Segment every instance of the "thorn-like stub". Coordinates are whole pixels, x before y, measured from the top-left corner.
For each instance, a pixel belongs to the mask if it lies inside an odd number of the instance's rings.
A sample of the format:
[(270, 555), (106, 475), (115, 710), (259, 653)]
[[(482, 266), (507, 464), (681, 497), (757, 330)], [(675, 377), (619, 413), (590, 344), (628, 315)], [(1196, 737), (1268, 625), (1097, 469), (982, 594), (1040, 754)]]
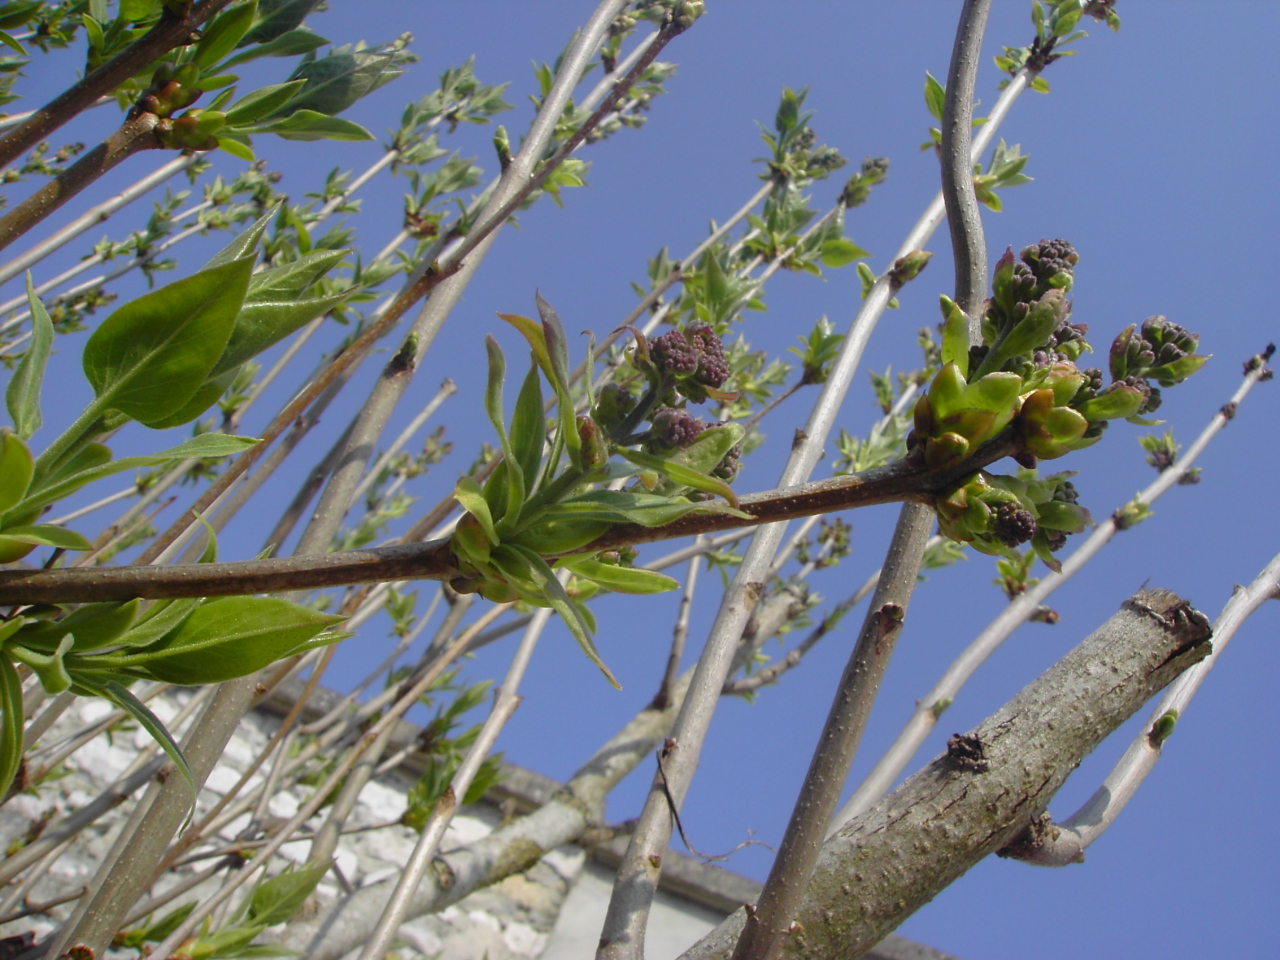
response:
[(983, 773), (989, 769), (990, 763), (985, 754), (985, 745), (979, 737), (974, 735), (956, 733), (948, 740), (947, 749), (948, 757), (955, 767), (973, 773)]
[(1048, 843), (1056, 842), (1061, 833), (1060, 829), (1053, 823), (1050, 815), (1045, 811), (1004, 847), (997, 851), (999, 857), (1023, 860), (1034, 859), (1039, 850)]

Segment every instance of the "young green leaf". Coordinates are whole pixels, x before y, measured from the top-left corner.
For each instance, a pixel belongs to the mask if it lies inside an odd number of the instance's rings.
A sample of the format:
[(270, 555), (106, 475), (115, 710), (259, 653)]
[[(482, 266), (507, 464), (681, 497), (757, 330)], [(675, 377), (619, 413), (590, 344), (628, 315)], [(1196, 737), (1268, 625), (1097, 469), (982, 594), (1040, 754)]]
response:
[(486, 412), (497, 433), (504, 457), (505, 489), (506, 495), (501, 516), (496, 525), (496, 532), (500, 535), (509, 532), (518, 523), (525, 496), (525, 483), (520, 462), (516, 455), (505, 426), (503, 388), (505, 376), (505, 357), (493, 336), (486, 336), (486, 347), (488, 358), (488, 377), (485, 395)]
[[(305, 28), (301, 28), (288, 31), (264, 43), (249, 47), (224, 62), (223, 67), (228, 69), (262, 57), (290, 57), (306, 54), (328, 43), (327, 39)], [(252, 37), (257, 33), (256, 28), (245, 39)]]
[(275, 597), (231, 597), (208, 601), (200, 606), (175, 630), (150, 647), (102, 655), (92, 658), (114, 669), (125, 668), (141, 671), (159, 680), (184, 685), (196, 685), (220, 682), (250, 674), (292, 654), (342, 617), (321, 613)]
[(7, 407), (17, 433), (23, 439), (29, 439), (42, 425), (40, 398), (42, 383), (53, 340), (53, 326), (49, 315), (35, 292), (29, 270), (26, 277), (28, 301), (32, 324), (31, 343), (19, 364), (6, 391)]
[(183, 777), (191, 792), (191, 808), (193, 810), (198, 789), (191, 770), (180, 748), (159, 718), (126, 687), (115, 680), (100, 681), (96, 679), (76, 676), (76, 685), (101, 698), (109, 701), (130, 715), (156, 742), (164, 751)]
[(736, 508), (737, 498), (731, 487), (722, 480), (700, 472), (677, 462), (640, 451), (621, 448), (618, 451), (624, 458), (637, 465), (657, 472), (678, 484), (721, 496)]
[(265, 133), (272, 133), (285, 139), (303, 141), (329, 140), (346, 141), (365, 141), (375, 139), (373, 135), (361, 125), (345, 119), (324, 114), (313, 110), (299, 109), (284, 117), (247, 126), (236, 127), (235, 132), (249, 135)]
[(501, 541), (496, 531), (491, 511), (482, 491), (474, 479), (467, 477), (461, 477), (455, 487), (455, 497), (463, 508), (476, 518), (490, 543), (495, 546)]
[(230, 126), (242, 126), (254, 123), (278, 110), (306, 83), (302, 80), (296, 80), (291, 82), (266, 86), (250, 93), (240, 99), (226, 111), (226, 123)]
[(80, 653), (114, 644), (136, 619), (140, 603), (138, 599), (124, 602), (110, 602), (85, 604), (59, 620), (35, 620), (27, 623), (15, 638), (15, 642), (30, 649), (46, 652), (54, 652), (67, 634), (75, 635), (74, 652)]
[(651, 594), (671, 591), (678, 587), (679, 583), (671, 577), (654, 571), (603, 563), (593, 559), (581, 559), (566, 565), (570, 570), (577, 575), (598, 583), (616, 592), (631, 594)]
[(930, 73), (926, 71), (925, 98), (926, 104), (930, 114), (938, 121), (942, 120), (945, 101), (945, 88)]
[(57, 695), (69, 689), (73, 682), (64, 662), (64, 656), (72, 649), (73, 639), (70, 635), (61, 638), (56, 648), (48, 654), (31, 650), (16, 643), (11, 643), (6, 646), (7, 654), (31, 669), (37, 676), (41, 685), (48, 694)]
[(6, 431), (0, 434), (0, 514), (7, 512), (20, 502), (26, 494), (30, 485), (33, 473), (34, 463), (31, 453), (25, 443), (15, 435)]
[(546, 439), (546, 425), (540, 379), (536, 364), (532, 364), (522, 385), (513, 414), (510, 435), (515, 461), (519, 465), (527, 488), (526, 495), (532, 495), (535, 491), (543, 450)]
[(0, 797), (6, 796), (21, 766), (24, 743), (23, 706), (22, 684), (15, 667), (7, 656), (0, 655)]
[(260, 441), (253, 438), (237, 437), (224, 434), (203, 434), (156, 454), (130, 457), (110, 461), (110, 450), (98, 444), (91, 445), (55, 472), (37, 483), (13, 512), (15, 516), (62, 499), (91, 482), (123, 471), (143, 467), (160, 466), (191, 458), (219, 458), (239, 453)]
[(205, 29), (193, 57), (194, 62), (203, 69), (209, 68), (231, 53), (253, 24), (257, 11), (257, 0), (249, 0), (249, 2), (232, 7), (215, 18)]
[(520, 552), (528, 562), (531, 574), (547, 601), (560, 616), (588, 658), (596, 665), (615, 688), (620, 690), (621, 686), (599, 655), (591, 636), (591, 629), (579, 607), (573, 603), (552, 570), (541, 557), (529, 550), (516, 545), (510, 549)]
[(64, 550), (85, 551), (92, 548), (92, 544), (80, 534), (51, 524), (17, 525), (4, 528), (0, 535), (0, 544), (19, 543), (40, 546), (50, 546)]
[(249, 256), (200, 272), (128, 303), (106, 319), (89, 339), (83, 353), (83, 368), (102, 409), (115, 409), (145, 425), (162, 420), (182, 408), (200, 388), (224, 350), (242, 304), (253, 265)]
[(257, 885), (251, 896), (246, 919), (249, 924), (264, 927), (279, 925), (292, 919), (303, 906), (310, 895), (332, 865), (332, 861), (321, 861), (284, 872)]

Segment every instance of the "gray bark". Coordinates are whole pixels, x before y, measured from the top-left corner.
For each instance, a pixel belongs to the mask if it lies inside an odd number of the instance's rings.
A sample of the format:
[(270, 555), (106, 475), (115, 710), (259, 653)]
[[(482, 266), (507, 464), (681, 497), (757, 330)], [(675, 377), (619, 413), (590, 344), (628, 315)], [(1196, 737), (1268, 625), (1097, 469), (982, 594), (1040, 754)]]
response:
[[(1207, 619), (1168, 590), (1142, 591), (1127, 601), (1118, 613), (964, 739), (970, 750), (958, 744), (834, 835), (825, 845), (791, 929), (783, 955), (810, 959), (855, 960), (985, 856), (1003, 849), (1035, 822), (1070, 773), (1099, 743), (1184, 670), (1211, 653)], [(747, 916), (741, 909), (683, 955), (682, 960), (722, 960), (729, 957)]]

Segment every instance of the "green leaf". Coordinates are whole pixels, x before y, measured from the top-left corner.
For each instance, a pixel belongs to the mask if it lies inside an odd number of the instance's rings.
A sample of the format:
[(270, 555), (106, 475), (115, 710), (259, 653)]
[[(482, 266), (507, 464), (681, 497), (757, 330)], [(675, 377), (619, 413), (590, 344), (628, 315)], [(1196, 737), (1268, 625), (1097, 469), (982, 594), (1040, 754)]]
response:
[(249, 0), (249, 2), (232, 7), (218, 16), (204, 28), (202, 37), (195, 50), (193, 58), (194, 62), (203, 69), (209, 68), (231, 53), (253, 24), (257, 11), (257, 0)]
[(273, 926), (288, 922), (295, 916), (332, 865), (331, 859), (306, 865), (280, 874), (257, 885), (251, 896), (246, 919), (250, 924), (265, 927)]
[(569, 389), (569, 370), (567, 340), (563, 325), (557, 313), (539, 292), (535, 291), (535, 298), (539, 315), (542, 321), (542, 333), (546, 348), (549, 368), (546, 372), (557, 397), (557, 407), (560, 424), (560, 432), (570, 461), (576, 469), (584, 469), (581, 448), (581, 440), (578, 434), (573, 402)]
[(636, 523), (648, 527), (661, 527), (690, 513), (699, 512), (723, 513), (743, 519), (751, 519), (750, 515), (731, 507), (726, 503), (713, 501), (693, 502), (679, 498), (629, 491), (598, 490), (590, 492), (562, 501), (546, 511), (547, 517), (584, 518)]
[(954, 363), (962, 376), (968, 377), (969, 343), (968, 320), (962, 308), (944, 293), (940, 298), (942, 313), (944, 318), (942, 334), (941, 355), (943, 364)]
[(6, 796), (21, 766), (24, 743), (23, 705), (22, 684), (15, 667), (7, 656), (0, 655), (0, 797)]
[(221, 374), (213, 373), (183, 407), (167, 416), (153, 421), (147, 425), (153, 429), (162, 430), (189, 423), (199, 417), (216, 403), (235, 380), (238, 370), (233, 369)]
[(108, 662), (113, 667), (139, 668), (156, 679), (182, 685), (195, 685), (220, 682), (251, 674), (276, 661), (288, 657), (342, 617), (322, 613), (275, 597), (229, 597), (204, 602), (175, 630), (153, 645), (128, 652), (101, 655), (93, 659)]
[(6, 431), (0, 434), (0, 515), (4, 514), (20, 503), (27, 492), (33, 475), (34, 461), (28, 448), (19, 437)]
[(496, 545), (500, 542), (489, 506), (479, 485), (470, 477), (461, 477), (455, 487), (455, 497), (461, 506), (476, 518), (491, 545)]
[(72, 685), (72, 678), (68, 673), (63, 658), (72, 648), (73, 638), (65, 635), (54, 650), (47, 654), (31, 650), (15, 643), (9, 644), (6, 648), (8, 654), (32, 670), (37, 676), (41, 685), (48, 694), (57, 695), (69, 689)]
[(117, 310), (100, 325), (84, 347), (83, 368), (102, 408), (118, 410), (145, 425), (162, 420), (182, 408), (200, 388), (224, 350), (242, 304), (253, 265), (252, 258), (246, 257), (206, 270), (137, 299)]
[(132, 627), (116, 639), (116, 644), (127, 647), (144, 647), (156, 642), (179, 627), (204, 601), (199, 598), (185, 598), (183, 599), (158, 601), (146, 610), (137, 620)]
[[(14, 512), (19, 514), (62, 499), (91, 482), (130, 469), (163, 465), (191, 458), (217, 458), (236, 454), (259, 442), (257, 439), (218, 434), (204, 434), (156, 454), (131, 457), (105, 462), (100, 459), (100, 452), (107, 449), (99, 445), (91, 445), (94, 456), (77, 458), (74, 463), (44, 479), (31, 491)], [(69, 469), (76, 463), (84, 463), (83, 467), (75, 470)]]
[(240, 139), (234, 136), (225, 135), (216, 137), (218, 147), (231, 155), (249, 162), (253, 162), (257, 159), (255, 153), (245, 139)]
[(643, 452), (620, 448), (618, 451), (624, 458), (637, 465), (657, 472), (678, 484), (721, 496), (736, 508), (737, 498), (731, 487), (724, 481), (706, 474), (674, 461)]
[(615, 592), (631, 594), (652, 594), (671, 591), (678, 587), (679, 583), (671, 577), (654, 571), (603, 563), (593, 559), (581, 559), (565, 565), (575, 574), (600, 584)]
[(1076, 409), (1090, 422), (1131, 417), (1136, 415), (1147, 399), (1139, 390), (1123, 385), (1113, 385), (1110, 389), (1080, 404)]
[(261, 238), (272, 220), (280, 210), (280, 203), (272, 206), (207, 262), (202, 269), (204, 270), (241, 260), (253, 254)]
[(927, 71), (924, 94), (926, 104), (930, 114), (938, 121), (942, 120), (945, 101), (945, 88)]
[(493, 336), (486, 336), (486, 347), (488, 358), (488, 377), (485, 395), (486, 412), (498, 435), (504, 457), (506, 502), (496, 529), (499, 534), (507, 533), (518, 523), (525, 496), (525, 484), (521, 466), (506, 430), (503, 406), (503, 384), (505, 376), (505, 357)]
[(355, 288), (326, 296), (288, 301), (263, 301), (245, 304), (236, 320), (233, 330), (223, 354), (213, 368), (212, 375), (233, 371), (246, 361), (260, 354), (316, 318), (326, 314), (357, 292)]
[(846, 237), (839, 237), (824, 241), (820, 248), (820, 255), (823, 265), (830, 268), (839, 268), (857, 260), (871, 255)]
[(92, 544), (80, 534), (51, 524), (17, 525), (4, 528), (0, 535), (0, 543), (16, 543), (33, 544), (39, 546), (52, 546), (63, 550), (84, 551), (92, 549)]
[(184, 778), (191, 792), (190, 809), (194, 808), (198, 788), (191, 770), (179, 746), (159, 718), (126, 687), (114, 680), (101, 682), (96, 679), (76, 676), (76, 685), (85, 689), (99, 697), (113, 703), (131, 716), (160, 746)]
[(263, 57), (281, 57), (303, 55), (328, 43), (327, 39), (305, 28), (290, 30), (267, 42), (250, 47), (226, 61), (222, 66), (229, 68)]
[(239, 100), (226, 111), (226, 123), (231, 126), (240, 126), (257, 122), (260, 119), (268, 116), (280, 108), (306, 83), (303, 79), (289, 82), (267, 86), (248, 94)]
[(534, 492), (533, 487), (537, 480), (546, 438), (546, 423), (540, 377), (536, 364), (532, 364), (522, 385), (513, 413), (510, 434), (515, 460), (519, 465), (529, 494)]
[(28, 302), (32, 321), (31, 344), (19, 364), (6, 391), (7, 406), (17, 434), (24, 439), (30, 438), (42, 425), (40, 398), (42, 383), (53, 340), (53, 326), (49, 315), (35, 292), (29, 270), (26, 276)]
[(235, 132), (246, 134), (272, 133), (285, 139), (304, 141), (329, 140), (346, 141), (365, 141), (375, 139), (369, 131), (357, 123), (311, 110), (299, 109), (285, 117), (250, 126), (236, 127)]
[(589, 626), (578, 606), (573, 603), (551, 569), (541, 557), (531, 551), (516, 545), (508, 549), (520, 552), (528, 562), (535, 581), (552, 607), (560, 616), (588, 658), (596, 665), (615, 688), (620, 690), (621, 686), (601, 658), (592, 640)]
[(80, 653), (114, 644), (136, 619), (140, 603), (138, 599), (128, 601), (85, 604), (59, 620), (35, 620), (28, 623), (16, 636), (15, 641), (30, 649), (51, 652), (57, 649), (63, 638), (69, 634), (74, 635), (74, 652)]
[(160, 0), (120, 0), (119, 7), (119, 17), (123, 20), (133, 23), (145, 20), (158, 12)]
[(242, 40), (242, 44), (260, 44), (273, 41), (284, 35), (295, 30), (312, 10), (319, 6), (322, 0), (260, 0), (258, 7), (258, 20), (249, 34)]

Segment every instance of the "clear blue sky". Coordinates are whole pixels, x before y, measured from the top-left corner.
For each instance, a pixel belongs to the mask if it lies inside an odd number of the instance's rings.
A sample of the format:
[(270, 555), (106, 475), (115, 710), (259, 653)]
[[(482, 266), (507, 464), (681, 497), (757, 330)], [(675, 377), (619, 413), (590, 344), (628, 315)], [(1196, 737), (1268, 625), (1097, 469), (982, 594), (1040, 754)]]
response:
[[(645, 125), (590, 150), (590, 188), (567, 192), (563, 211), (543, 202), (503, 235), (430, 355), (394, 432), (448, 374), (463, 388), (441, 414), (458, 449), (415, 489), (430, 504), (448, 490), (490, 428), (477, 418), (484, 333), (515, 347), (494, 311), (529, 312), (538, 287), (573, 329), (609, 330), (635, 303), (627, 281), (644, 279), (645, 259), (666, 244), (678, 257), (757, 189), (758, 120), (770, 123), (782, 86), (810, 86), (818, 136), (857, 162), (867, 154), (891, 158), (889, 179), (846, 226), (879, 272), (938, 185), (935, 157), (917, 150), (930, 124), (921, 93), (926, 70), (945, 77), (958, 2), (859, 3), (711, 0), (707, 16), (663, 54), (680, 68)], [(1188, 443), (1238, 386), (1242, 362), (1279, 336), (1274, 307), (1277, 33), (1280, 9), (1269, 2), (1210, 4), (1129, 1), (1118, 5), (1125, 24), (1118, 36), (1094, 24), (1078, 55), (1049, 68), (1050, 96), (1024, 95), (1000, 134), (1030, 154), (1031, 184), (1004, 193), (1005, 212), (984, 218), (991, 255), (1047, 237), (1067, 237), (1079, 250), (1074, 320), (1087, 322), (1100, 351), (1124, 327), (1157, 312), (1198, 332), (1213, 361), (1188, 385), (1168, 392), (1159, 415)], [(1048, 872), (994, 859), (977, 867), (899, 931), (970, 960), (1008, 958), (1275, 956), (1275, 803), (1280, 737), (1268, 714), (1280, 666), (1273, 604), (1242, 630), (1171, 739), (1157, 771), (1084, 865)], [(1273, 522), (1279, 462), (1274, 441), (1279, 386), (1262, 384), (1202, 461), (1204, 482), (1169, 493), (1150, 521), (1123, 535), (1051, 602), (1062, 622), (1023, 627), (963, 692), (912, 769), (937, 752), (949, 734), (974, 725), (1082, 638), (1143, 583), (1174, 589), (1214, 617), (1237, 581), (1249, 582), (1280, 545)], [(683, 817), (690, 836), (702, 850), (725, 851), (750, 836), (777, 843), (861, 612), (757, 703), (723, 702)], [(483, 82), (512, 81), (506, 125), (516, 132), (530, 119), (531, 60), (552, 60), (592, 3), (336, 1), (310, 25), (336, 42), (380, 42), (412, 30), (421, 63), (350, 114), (380, 136), (443, 69), (474, 55)], [(601, 650), (626, 690), (610, 690), (558, 627), (544, 639), (524, 688), (525, 700), (500, 745), (510, 760), (562, 779), (651, 697), (665, 659), (675, 594), (643, 603), (600, 602)], [(1004, 605), (990, 559), (975, 558), (932, 576), (919, 592), (853, 773), (865, 772), (948, 662)], [(753, 344), (782, 352), (823, 313), (842, 331), (859, 307), (859, 281), (851, 268), (815, 278), (780, 276), (767, 288), (768, 313), (750, 315), (744, 331)], [(866, 370), (914, 366), (916, 328), (937, 322), (936, 296), (953, 288), (945, 228), (928, 246), (939, 255), (886, 318), (864, 362)], [(1104, 516), (1153, 479), (1136, 439), (1144, 430), (1119, 422), (1100, 445), (1072, 459), (1083, 503)], [(359, 170), (381, 154), (377, 144), (279, 145), (259, 141), (292, 196), (316, 189), (331, 166)], [(838, 600), (877, 566), (896, 512), (891, 507), (852, 515), (854, 555), (812, 581), (817, 591)], [(329, 442), (316, 439), (224, 539), (224, 558), (250, 556), (307, 465)], [(978, 88), (983, 104), (995, 102), (999, 45), (1030, 41), (1029, 2), (995, 0)], [(366, 190), (356, 228), (369, 256), (399, 228), (403, 183), (384, 179)], [(751, 462), (736, 486), (747, 491), (773, 486), (787, 439), (808, 411), (803, 392), (765, 423), (774, 443)], [(1094, 788), (1138, 727), (1130, 723), (1074, 775), (1051, 810), (1066, 817)], [(347, 642), (331, 682), (358, 676), (386, 644), (376, 635)], [(863, 373), (839, 421), (850, 432), (863, 431), (876, 415)], [(652, 771), (646, 766), (615, 792), (610, 819), (634, 817)], [(492, 170), (491, 128), (477, 128), (445, 141)], [(487, 649), (468, 669), (469, 676), (501, 675), (510, 642)], [(689, 643), (694, 657), (715, 610), (715, 591), (703, 592)], [(771, 855), (748, 847), (727, 866), (763, 879)], [(354, 410), (378, 365), (371, 362), (341, 404)], [(36, 98), (62, 80), (50, 70), (23, 82)], [(99, 109), (76, 137), (98, 136), (115, 117)], [(816, 186), (815, 206), (829, 206), (843, 178)], [(151, 160), (119, 170), (102, 191), (131, 181)]]

